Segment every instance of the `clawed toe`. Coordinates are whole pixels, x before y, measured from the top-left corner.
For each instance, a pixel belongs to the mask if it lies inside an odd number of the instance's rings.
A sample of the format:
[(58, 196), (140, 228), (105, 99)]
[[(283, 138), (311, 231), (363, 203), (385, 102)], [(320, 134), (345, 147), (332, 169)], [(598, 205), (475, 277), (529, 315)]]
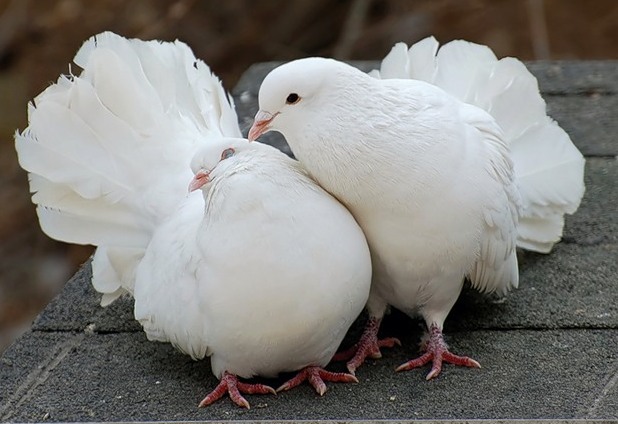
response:
[(435, 378), (441, 373), (443, 362), (455, 365), (473, 368), (481, 368), (481, 365), (474, 359), (464, 356), (459, 356), (452, 353), (448, 350), (448, 347), (444, 341), (441, 330), (435, 326), (431, 326), (430, 331), (429, 338), (424, 348), (425, 353), (419, 357), (403, 364), (396, 368), (396, 371), (405, 371), (421, 367), (432, 361), (432, 367), (426, 378), (428, 380)]
[(325, 381), (351, 383), (358, 383), (358, 379), (353, 375), (345, 373), (336, 373), (328, 371), (320, 367), (314, 366), (303, 368), (297, 375), (280, 386), (276, 392), (287, 391), (299, 385), (307, 380), (320, 396), (324, 395), (327, 389)]
[(199, 403), (198, 407), (205, 407), (213, 403), (221, 398), (227, 393), (229, 394), (231, 400), (239, 406), (250, 409), (250, 403), (243, 397), (241, 393), (248, 394), (276, 394), (276, 391), (272, 387), (261, 384), (252, 384), (240, 382), (236, 376), (225, 371), (220, 382), (214, 390), (209, 394)]

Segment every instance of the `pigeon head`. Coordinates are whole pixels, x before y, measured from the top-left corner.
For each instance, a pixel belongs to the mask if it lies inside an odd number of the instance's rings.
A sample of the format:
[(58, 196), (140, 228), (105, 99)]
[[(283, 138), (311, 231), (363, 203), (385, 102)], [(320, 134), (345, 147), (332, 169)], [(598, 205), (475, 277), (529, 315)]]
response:
[(195, 176), (192, 180), (189, 186), (189, 193), (203, 187), (218, 175), (222, 174), (236, 162), (235, 158), (252, 147), (246, 139), (232, 138), (222, 138), (224, 139), (209, 143), (196, 152), (191, 162), (191, 168)]
[(332, 89), (338, 78), (345, 77), (350, 74), (362, 73), (349, 65), (332, 59), (314, 57), (296, 60), (280, 66), (269, 73), (264, 80), (260, 88), (258, 97), (259, 109), (248, 135), (248, 140), (253, 141), (263, 134), (270, 131), (278, 131), (284, 135), (288, 131), (294, 129), (294, 124), (305, 120), (309, 112), (319, 110), (323, 107), (328, 98), (333, 95)]

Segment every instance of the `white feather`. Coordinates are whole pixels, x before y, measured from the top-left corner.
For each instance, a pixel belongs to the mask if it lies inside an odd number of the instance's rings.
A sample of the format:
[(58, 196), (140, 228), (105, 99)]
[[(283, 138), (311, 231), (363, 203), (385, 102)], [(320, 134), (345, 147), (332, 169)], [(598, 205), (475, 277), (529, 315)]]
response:
[(132, 292), (132, 276), (158, 224), (174, 210), (185, 194), (187, 183), (192, 177), (189, 164), (196, 150), (210, 138), (241, 136), (232, 102), (206, 64), (195, 58), (189, 47), (180, 42), (167, 42), (132, 40), (107, 32), (88, 39), (76, 55), (73, 61), (84, 70), (79, 75), (61, 76), (56, 83), (37, 96), (28, 109), (29, 125), (15, 140), (20, 165), (30, 173), (30, 186), (42, 229), (48, 236), (67, 242), (100, 246), (101, 250), (95, 254), (93, 284), (105, 294), (104, 303), (125, 291)]
[(585, 189), (583, 179), (585, 160), (564, 130), (546, 114), (546, 105), (540, 94), (536, 78), (529, 72), (523, 63), (514, 58), (505, 58), (498, 60), (488, 47), (460, 40), (447, 43), (438, 50), (438, 43), (432, 36), (410, 46), (407, 59), (404, 54), (405, 44), (399, 42), (381, 63), (380, 78), (408, 78), (421, 80), (434, 84), (462, 101), (479, 107), (490, 113), (502, 129), (514, 163), (516, 180), (522, 199), (522, 209), (519, 226), (518, 246), (546, 254), (561, 237), (565, 213), (574, 213), (581, 201)]
[(382, 61), (379, 73), (375, 74), (380, 78), (385, 79), (391, 78), (396, 79), (400, 79), (409, 78), (410, 74), (410, 62), (407, 60), (408, 50), (406, 43), (396, 43), (393, 47), (388, 55)]
[[(410, 72), (407, 78), (414, 76), (417, 79), (429, 82), (434, 77), (436, 66), (436, 58), (435, 58), (439, 45), (438, 41), (433, 37), (428, 37), (416, 43), (408, 50), (408, 59), (409, 63), (408, 67)], [(405, 43), (401, 43), (406, 47)]]

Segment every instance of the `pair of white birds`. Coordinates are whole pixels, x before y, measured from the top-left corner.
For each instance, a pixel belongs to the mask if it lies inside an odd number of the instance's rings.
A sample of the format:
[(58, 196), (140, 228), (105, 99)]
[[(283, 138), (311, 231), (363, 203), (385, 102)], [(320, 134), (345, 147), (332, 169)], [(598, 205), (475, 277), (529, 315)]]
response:
[[(290, 389), (306, 379), (323, 395), (326, 381), (356, 381), (353, 373), (366, 357), (380, 357), (380, 347), (396, 344), (395, 339), (377, 340), (379, 325), (388, 305), (424, 318), (429, 332), (423, 355), (397, 368), (409, 369), (433, 362), (428, 378), (438, 376), (443, 361), (478, 368), (475, 360), (450, 353), (442, 337), (443, 324), (467, 277), (477, 290), (502, 294), (519, 285), (516, 246), (547, 253), (561, 237), (565, 213), (575, 212), (583, 194), (584, 159), (564, 131), (548, 117), (535, 79), (517, 59), (497, 59), (487, 47), (457, 40), (439, 48), (434, 38), (428, 38), (410, 47), (398, 43), (371, 76), (336, 60), (309, 58), (287, 63), (269, 73), (259, 90), (259, 111), (248, 138), (252, 141), (268, 130), (283, 133), (299, 162), (292, 160), (272, 147), (242, 139), (232, 102), (207, 66), (183, 43), (131, 40), (106, 32), (87, 40), (73, 61), (84, 70), (78, 75), (62, 76), (29, 105), (29, 126), (15, 140), (21, 166), (27, 170), (42, 229), (54, 239), (98, 246), (93, 261), (93, 283), (106, 305), (127, 291), (135, 297), (135, 316), (151, 340), (168, 341), (197, 360), (207, 356), (220, 383), (199, 405), (207, 406), (228, 392), (236, 405), (250, 407), (242, 393), (274, 393), (273, 388), (237, 379), (299, 371), (279, 389)], [(350, 353), (349, 374), (325, 371), (348, 329), (366, 304), (369, 314), (367, 329)]]

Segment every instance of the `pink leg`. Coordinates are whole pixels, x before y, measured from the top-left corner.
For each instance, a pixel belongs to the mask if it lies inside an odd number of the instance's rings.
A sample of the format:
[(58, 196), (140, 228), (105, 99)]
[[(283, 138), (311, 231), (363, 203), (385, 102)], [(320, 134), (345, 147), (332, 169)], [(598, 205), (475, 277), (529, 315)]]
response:
[(450, 363), (456, 365), (477, 368), (481, 368), (480, 364), (471, 358), (452, 354), (448, 349), (448, 347), (443, 338), (442, 331), (435, 325), (431, 325), (429, 332), (429, 339), (424, 347), (425, 353), (418, 358), (409, 361), (399, 366), (395, 371), (404, 371), (423, 366), (432, 360), (432, 367), (426, 379), (429, 380), (438, 376), (441, 371), (443, 362)]
[(348, 371), (353, 375), (358, 367), (363, 364), (366, 358), (378, 359), (382, 356), (379, 348), (386, 347), (392, 348), (396, 345), (401, 345), (401, 342), (396, 338), (386, 338), (378, 341), (377, 335), (381, 322), (381, 318), (375, 318), (371, 317), (368, 321), (364, 331), (358, 343), (349, 349), (338, 353), (333, 357), (333, 361), (349, 360), (347, 364)]
[(222, 397), (226, 393), (228, 393), (232, 401), (241, 407), (250, 408), (249, 402), (240, 393), (249, 394), (267, 394), (269, 393), (276, 394), (276, 391), (272, 387), (261, 384), (250, 384), (240, 382), (236, 376), (225, 371), (217, 387), (200, 402), (199, 407), (204, 407), (213, 403)]
[(277, 389), (277, 392), (289, 390), (299, 385), (303, 382), (307, 380), (321, 397), (327, 391), (327, 386), (323, 381), (352, 383), (350, 382), (358, 383), (358, 380), (353, 375), (344, 373), (336, 373), (330, 372), (320, 367), (314, 366), (309, 366), (300, 371), (296, 376), (286, 382)]

